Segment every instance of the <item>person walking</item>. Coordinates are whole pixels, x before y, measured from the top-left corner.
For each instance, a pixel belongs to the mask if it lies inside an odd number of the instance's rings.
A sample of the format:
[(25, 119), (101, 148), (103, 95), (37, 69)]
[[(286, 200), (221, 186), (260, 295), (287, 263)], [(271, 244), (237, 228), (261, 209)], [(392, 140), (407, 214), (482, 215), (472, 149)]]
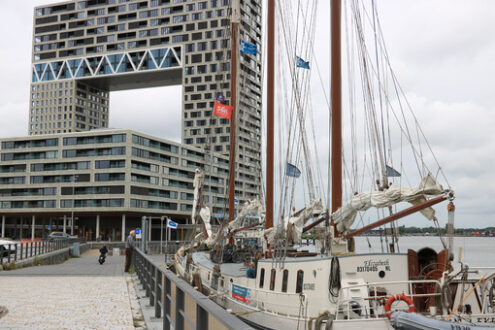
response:
[(135, 230), (131, 230), (133, 231), (130, 231), (129, 235), (126, 240), (125, 245), (126, 262), (125, 265), (125, 272), (129, 272), (129, 270), (131, 263), (132, 255), (134, 247), (134, 241), (136, 234), (135, 235)]

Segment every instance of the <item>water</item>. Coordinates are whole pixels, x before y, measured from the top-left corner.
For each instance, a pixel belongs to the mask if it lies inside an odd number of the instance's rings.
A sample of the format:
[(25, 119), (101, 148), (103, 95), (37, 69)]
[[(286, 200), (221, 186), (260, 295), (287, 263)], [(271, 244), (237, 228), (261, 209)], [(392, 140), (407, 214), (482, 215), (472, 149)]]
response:
[[(462, 262), (468, 264), (472, 267), (479, 266), (495, 266), (495, 258), (494, 254), (495, 248), (495, 237), (454, 237), (454, 267), (458, 266), (459, 247), (462, 247)], [(417, 251), (422, 248), (427, 247), (434, 249), (437, 252), (441, 251), (443, 247), (439, 237), (429, 236), (404, 236), (399, 238), (399, 249), (401, 253), (407, 253), (408, 248)], [(380, 237), (367, 237), (372, 246), (370, 250), (366, 237), (358, 237), (355, 239), (356, 247), (356, 252), (360, 253), (375, 252), (382, 252)], [(383, 237), (383, 248), (386, 253), (386, 243)], [(387, 241), (391, 243), (390, 236)], [(445, 243), (448, 244), (447, 238)]]

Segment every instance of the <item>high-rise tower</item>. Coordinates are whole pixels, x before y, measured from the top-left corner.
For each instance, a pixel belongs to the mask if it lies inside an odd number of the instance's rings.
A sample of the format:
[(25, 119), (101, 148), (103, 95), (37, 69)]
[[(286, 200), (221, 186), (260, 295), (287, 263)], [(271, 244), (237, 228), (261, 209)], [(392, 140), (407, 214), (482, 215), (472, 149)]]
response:
[[(34, 19), (31, 97), (29, 124), (29, 135), (75, 132), (108, 127), (110, 93), (113, 91), (182, 84), (182, 143), (225, 154), (229, 152), (229, 124), (227, 120), (212, 116), (213, 105), (216, 97), (220, 95), (230, 102), (230, 30), (229, 19), (231, 0), (81, 0), (63, 2), (35, 8)], [(237, 110), (238, 148), (236, 186), (236, 195), (242, 199), (260, 197), (261, 173), (261, 51), (255, 55), (241, 54), (239, 63), (239, 105)], [(261, 49), (261, 0), (241, 0), (240, 39), (256, 45)], [(165, 104), (162, 117), (167, 120), (180, 120), (168, 117)], [(112, 114), (118, 117), (118, 108)], [(139, 109), (139, 99), (135, 107)]]

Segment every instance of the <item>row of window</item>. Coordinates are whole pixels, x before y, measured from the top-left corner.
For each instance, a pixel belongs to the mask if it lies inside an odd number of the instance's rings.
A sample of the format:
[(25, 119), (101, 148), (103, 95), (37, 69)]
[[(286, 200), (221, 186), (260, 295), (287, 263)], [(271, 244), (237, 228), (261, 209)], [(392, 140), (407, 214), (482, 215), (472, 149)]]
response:
[(178, 152), (178, 148), (177, 146), (162, 142), (150, 139), (136, 135), (132, 135), (132, 141), (133, 143), (148, 147), (157, 149), (177, 154)]
[(73, 137), (63, 138), (63, 146), (72, 145), (96, 144), (109, 143), (121, 143), (126, 142), (126, 134), (112, 134), (114, 135), (93, 136)]
[(0, 204), (0, 208), (3, 209), (13, 209), (34, 208), (55, 208), (56, 206), (56, 201), (54, 200), (37, 200), (35, 201), (1, 201)]
[(170, 210), (177, 210), (177, 203), (173, 203), (165, 202), (143, 200), (135, 199), (131, 199), (130, 202), (130, 207), (133, 208), (144, 208), (151, 209)]
[[(296, 277), (296, 286), (295, 293), (301, 293), (303, 289), (304, 274), (304, 270), (298, 270)], [(289, 275), (289, 270), (283, 270), (281, 288), (281, 292), (287, 292), (288, 283)], [(270, 275), (270, 290), (275, 290), (276, 276), (277, 270), (272, 268)], [(261, 267), (260, 274), (259, 283), (259, 287), (261, 290), (264, 286), (265, 274), (265, 269)]]
[(60, 200), (60, 208), (87, 208), (116, 207), (124, 207), (124, 199), (81, 199), (83, 200), (77, 199), (72, 199), (68, 200)]
[(4, 141), (1, 145), (2, 149), (12, 149), (33, 148), (41, 148), (46, 147), (57, 146), (58, 144), (58, 138), (52, 138), (50, 139), (37, 140), (19, 141)]
[[(90, 0), (86, 1), (77, 1), (77, 10), (81, 10), (88, 9), (87, 14), (90, 16), (94, 15), (98, 16), (112, 13), (130, 11), (148, 8), (148, 1), (145, 1), (137, 3), (123, 4), (128, 0), (118, 0), (119, 5), (107, 8), (100, 8), (89, 10), (91, 8), (115, 4), (117, 4), (117, 0)], [(64, 5), (59, 5), (42, 8), (37, 8), (35, 12), (36, 20), (36, 24), (44, 24), (56, 21), (57, 16), (44, 17), (42, 16), (52, 15), (58, 13), (76, 10), (74, 3)], [(85, 17), (86, 12), (84, 11), (61, 15), (61, 20), (76, 19)], [(209, 8), (216, 8), (220, 6), (230, 6), (230, 0), (209, 0), (210, 5)], [(150, 8), (167, 5), (170, 5), (171, 0), (149, 0), (149, 6)], [(175, 12), (184, 10), (184, 6), (177, 6), (173, 7), (162, 8), (162, 12), (169, 13), (173, 10)], [(202, 1), (197, 3), (197, 10), (203, 10), (208, 9), (208, 1)], [(185, 8), (188, 11), (196, 11), (196, 4), (187, 4)], [(173, 4), (179, 4), (185, 2), (184, 0), (173, 0)], [(259, 6), (256, 7), (260, 10)], [(159, 9), (153, 9), (157, 11)]]
[[(113, 135), (98, 136), (80, 137), (69, 137), (63, 139), (63, 146), (70, 145), (97, 144), (104, 143), (121, 143), (126, 141), (126, 134), (115, 134)], [(59, 142), (59, 138), (51, 138), (49, 139), (38, 140), (18, 141), (3, 141), (1, 145), (2, 149), (14, 149), (37, 148), (41, 148), (45, 147), (58, 146)]]

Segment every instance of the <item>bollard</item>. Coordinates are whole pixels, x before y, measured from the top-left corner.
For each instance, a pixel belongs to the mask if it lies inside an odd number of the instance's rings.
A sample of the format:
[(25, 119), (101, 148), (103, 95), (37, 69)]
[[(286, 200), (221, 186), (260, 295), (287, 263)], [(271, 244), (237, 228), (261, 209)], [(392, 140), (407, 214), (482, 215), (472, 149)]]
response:
[(80, 256), (80, 244), (79, 242), (75, 242), (74, 244), (73, 242), (73, 255), (76, 256)]

